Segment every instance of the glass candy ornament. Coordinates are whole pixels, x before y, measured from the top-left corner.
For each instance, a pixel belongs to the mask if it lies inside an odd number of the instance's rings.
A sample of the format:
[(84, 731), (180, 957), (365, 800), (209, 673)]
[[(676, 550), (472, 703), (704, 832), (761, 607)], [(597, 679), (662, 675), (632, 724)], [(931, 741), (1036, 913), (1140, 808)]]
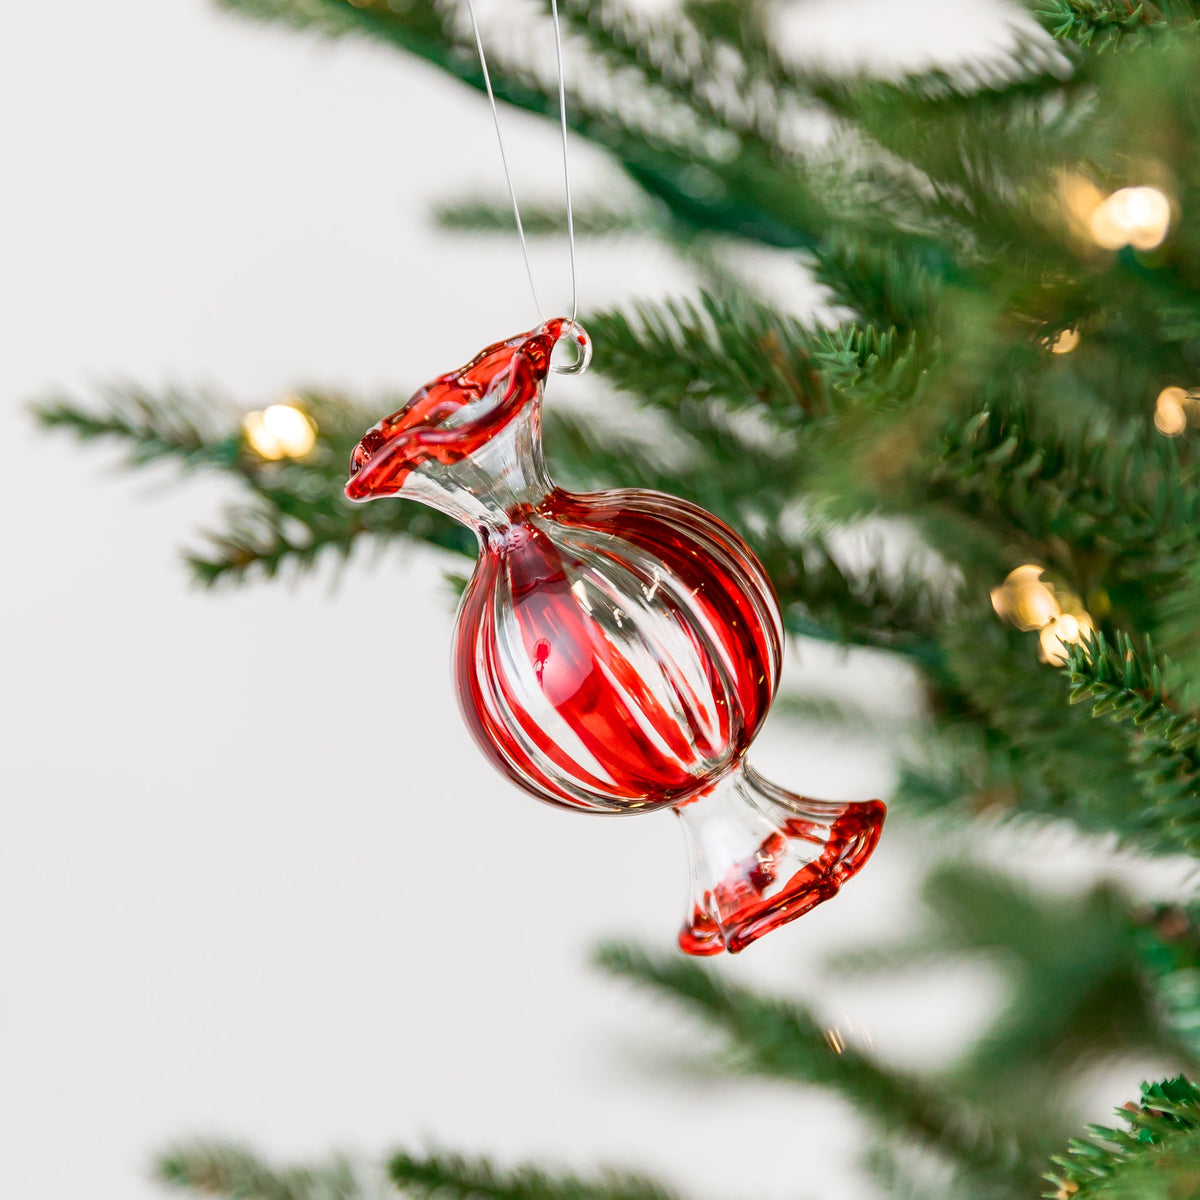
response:
[(671, 807), (682, 819), (691, 860), (691, 894), (679, 945), (693, 955), (735, 952), (830, 897), (861, 868), (877, 843), (886, 810), (881, 802), (841, 803), (796, 796), (763, 780), (744, 760), (777, 690), (783, 632), (777, 602), (761, 564), (737, 533), (696, 505), (657, 492), (632, 488), (577, 495), (555, 488), (546, 475), (541, 444), (541, 403), (554, 345), (566, 333), (584, 366), (592, 348), (580, 327), (557, 318), (524, 335), (490, 346), (460, 370), (438, 378), (366, 433), (353, 453), (346, 495), (358, 502), (398, 494), (447, 513), (477, 531), (481, 553), (458, 612), (453, 657), (458, 697), (468, 725), (489, 760), (521, 787), (550, 804), (590, 813), (636, 813)]

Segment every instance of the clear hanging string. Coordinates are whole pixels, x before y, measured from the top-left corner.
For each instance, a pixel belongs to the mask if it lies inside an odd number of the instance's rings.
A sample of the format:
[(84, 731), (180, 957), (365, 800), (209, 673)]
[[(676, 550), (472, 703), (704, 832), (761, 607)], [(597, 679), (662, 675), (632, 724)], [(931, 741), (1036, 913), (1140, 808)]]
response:
[[(552, 367), (559, 373), (572, 374), (583, 372), (591, 358), (591, 343), (577, 322), (577, 279), (575, 238), (568, 158), (568, 132), (566, 110), (565, 79), (560, 19), (557, 0), (550, 0), (555, 41), (562, 155), (562, 166), (568, 240), (571, 286), (571, 314), (564, 336), (569, 337), (576, 349), (575, 362)], [(543, 323), (546, 318), (538, 297), (526, 236), (507, 155), (494, 92), (473, 0), (466, 0), (486, 91), (488, 98), (528, 280), (535, 307)]]

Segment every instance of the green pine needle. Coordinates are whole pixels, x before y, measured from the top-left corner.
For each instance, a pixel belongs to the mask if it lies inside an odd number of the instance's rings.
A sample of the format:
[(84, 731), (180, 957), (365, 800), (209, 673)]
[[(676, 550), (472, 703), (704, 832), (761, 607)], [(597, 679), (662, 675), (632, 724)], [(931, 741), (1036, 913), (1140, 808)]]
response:
[[(977, 862), (955, 859), (934, 867), (921, 886), (925, 919), (915, 939), (842, 954), (833, 961), (836, 968), (882, 975), (926, 969), (937, 962), (990, 961), (1007, 977), (1008, 1003), (953, 1069), (953, 1076), (977, 1101), (1013, 1106), (1031, 1096), (1050, 1109), (1062, 1107), (1061, 1084), (1075, 1079), (1086, 1064), (1136, 1053), (1164, 1055), (1189, 1066), (1195, 1061), (1175, 1022), (1166, 1027), (1159, 1017), (1162, 982), (1146, 970), (1147, 955), (1162, 947), (1146, 926), (1142, 906), (1106, 882), (1073, 896), (1039, 894), (1023, 884)], [(1195, 934), (1172, 946), (1196, 954)]]
[(155, 1176), (169, 1187), (204, 1197), (214, 1197), (220, 1200), (383, 1200), (385, 1192), (381, 1181), (370, 1181), (346, 1159), (336, 1157), (322, 1165), (278, 1169), (270, 1165), (254, 1152), (237, 1144), (219, 1141), (196, 1141), (181, 1144), (167, 1151), (155, 1164)]
[(1176, 35), (1200, 30), (1200, 3), (1194, 0), (1084, 0), (1027, 0), (1034, 14), (1055, 37), (1100, 51), (1127, 45), (1135, 38), (1172, 33)]
[(1119, 1128), (1093, 1127), (1090, 1140), (1072, 1140), (1066, 1155), (1054, 1158), (1055, 1168), (1045, 1176), (1051, 1188), (1042, 1194), (1049, 1200), (1186, 1200), (1200, 1194), (1200, 1089), (1182, 1076), (1159, 1083), (1143, 1084), (1139, 1102), (1117, 1110), (1126, 1125)]
[(825, 1087), (841, 1095), (883, 1131), (908, 1138), (951, 1157), (982, 1174), (1021, 1173), (1025, 1150), (1015, 1130), (989, 1121), (953, 1095), (942, 1093), (921, 1079), (881, 1065), (863, 1049), (833, 1042), (817, 1019), (799, 1004), (761, 996), (723, 980), (693, 961), (677, 956), (661, 959), (629, 946), (609, 945), (601, 948), (596, 959), (602, 968), (663, 995), (694, 1012), (730, 1038), (735, 1053), (748, 1070), (769, 1077)]
[(395, 1184), (407, 1195), (417, 1200), (440, 1197), (444, 1200), (675, 1200), (675, 1194), (657, 1182), (638, 1175), (614, 1171), (600, 1172), (589, 1178), (527, 1166), (501, 1171), (483, 1157), (470, 1158), (446, 1152), (432, 1152), (420, 1156), (401, 1151), (388, 1162), (388, 1173)]
[(1169, 691), (1170, 663), (1156, 655), (1149, 638), (1139, 648), (1130, 636), (1120, 632), (1111, 640), (1099, 633), (1071, 648), (1065, 671), (1072, 685), (1070, 699), (1072, 703), (1091, 702), (1091, 715), (1119, 722), (1130, 721), (1145, 736), (1159, 739), (1173, 750), (1183, 753), (1192, 752), (1200, 745), (1200, 719), (1185, 697), (1173, 697)]
[(226, 401), (210, 396), (190, 394), (175, 390), (157, 396), (135, 387), (124, 389), (112, 387), (103, 391), (100, 405), (93, 410), (60, 396), (32, 406), (34, 418), (45, 428), (69, 431), (82, 441), (111, 440), (124, 444), (130, 466), (143, 466), (159, 460), (174, 459), (186, 467), (222, 467), (236, 469), (240, 461), (234, 411)]
[[(657, 232), (657, 216), (649, 206), (639, 209), (633, 206), (618, 208), (596, 201), (575, 200), (572, 207), (573, 229), (578, 238), (601, 238), (621, 234), (631, 235)], [(500, 233), (510, 237), (516, 229), (511, 203), (506, 200), (457, 200), (437, 205), (434, 215), (436, 223), (443, 229), (475, 233)], [(521, 204), (522, 227), (528, 237), (563, 237), (568, 231), (566, 210), (560, 205)]]
[(675, 412), (687, 401), (719, 400), (731, 409), (759, 407), (787, 427), (825, 410), (827, 402), (808, 350), (810, 336), (799, 322), (745, 297), (721, 298), (703, 292), (696, 301), (678, 300), (636, 305), (628, 312), (616, 310), (590, 314), (585, 322), (598, 347), (594, 368), (617, 387), (633, 394), (643, 402)]
[(125, 446), (132, 466), (172, 459), (188, 470), (207, 469), (226, 473), (236, 481), (244, 500), (226, 507), (222, 527), (207, 534), (207, 547), (187, 553), (195, 581), (207, 586), (312, 569), (323, 561), (345, 561), (365, 536), (378, 540), (411, 539), (458, 555), (475, 556), (475, 534), (442, 515), (417, 505), (354, 505), (342, 494), (351, 450), (378, 415), (398, 408), (395, 398), (383, 398), (369, 409), (332, 394), (307, 392), (289, 397), (316, 423), (317, 439), (313, 452), (299, 459), (267, 462), (254, 452), (241, 432), (235, 406), (226, 401), (176, 391), (157, 396), (135, 390), (109, 389), (95, 408), (64, 399), (52, 400), (35, 409), (35, 416), (47, 427), (68, 430), (84, 441), (113, 440)]

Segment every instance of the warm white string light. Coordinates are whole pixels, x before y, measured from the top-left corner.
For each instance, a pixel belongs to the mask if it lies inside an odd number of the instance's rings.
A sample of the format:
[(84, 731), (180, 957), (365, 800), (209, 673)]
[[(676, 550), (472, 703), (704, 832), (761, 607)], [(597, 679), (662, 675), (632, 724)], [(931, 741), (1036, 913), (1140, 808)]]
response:
[(1077, 597), (1068, 592), (1059, 592), (1042, 578), (1044, 569), (1036, 564), (1025, 564), (1010, 572), (1003, 584), (991, 591), (992, 605), (999, 616), (1023, 631), (1039, 631), (1039, 660), (1057, 666), (1065, 665), (1069, 654), (1068, 645), (1080, 643), (1095, 631), (1094, 622)]
[(273, 461), (289, 458), (301, 458), (311, 452), (316, 442), (316, 426), (310, 417), (293, 403), (278, 403), (249, 413), (243, 419), (243, 431), (250, 447), (262, 458)]
[(1168, 197), (1159, 189), (1148, 186), (1122, 188), (1108, 196), (1095, 207), (1088, 220), (1088, 228), (1094, 241), (1104, 249), (1115, 250), (1130, 246), (1137, 250), (1148, 251), (1157, 248), (1166, 239), (1171, 223), (1171, 206)]
[(1059, 201), (1076, 234), (1105, 250), (1116, 251), (1128, 246), (1140, 251), (1150, 251), (1161, 245), (1169, 234), (1173, 218), (1172, 203), (1166, 192), (1157, 187), (1146, 185), (1124, 187), (1106, 195), (1085, 175), (1077, 171), (1062, 171), (1058, 178)]
[(1159, 432), (1168, 437), (1178, 437), (1187, 429), (1188, 419), (1189, 394), (1182, 387), (1170, 386), (1163, 389), (1157, 397), (1154, 414), (1154, 423)]
[(1061, 331), (1050, 344), (1050, 349), (1054, 354), (1063, 355), (1072, 352), (1078, 345), (1080, 341), (1080, 334), (1075, 328), (1069, 328)]

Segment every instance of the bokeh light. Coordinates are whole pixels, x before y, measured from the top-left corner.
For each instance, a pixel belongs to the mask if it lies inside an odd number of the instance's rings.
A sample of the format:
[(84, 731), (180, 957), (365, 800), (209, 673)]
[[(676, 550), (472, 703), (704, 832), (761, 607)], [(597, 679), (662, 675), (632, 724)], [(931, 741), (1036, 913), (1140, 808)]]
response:
[(1167, 196), (1157, 188), (1146, 186), (1121, 188), (1103, 200), (1093, 209), (1088, 220), (1089, 231), (1094, 241), (1104, 249), (1117, 250), (1127, 245), (1144, 252), (1158, 247), (1166, 238), (1171, 222), (1171, 205)]
[(273, 461), (285, 458), (301, 458), (312, 450), (316, 441), (316, 427), (312, 419), (292, 403), (276, 403), (263, 410), (247, 413), (243, 421), (243, 430), (249, 445), (262, 458)]
[(1061, 331), (1055, 339), (1051, 342), (1050, 347), (1054, 354), (1067, 354), (1074, 350), (1080, 342), (1080, 336), (1077, 330), (1072, 327)]
[(1080, 643), (1094, 632), (1094, 626), (1089, 616), (1085, 613), (1062, 613), (1041, 629), (1039, 636), (1039, 659), (1054, 666), (1062, 666), (1067, 663), (1069, 655), (1069, 645)]
[(1011, 571), (1001, 586), (993, 589), (990, 594), (993, 607), (998, 615), (1022, 630), (1029, 631), (1041, 629), (1060, 614), (1061, 609), (1051, 586), (1042, 581), (1043, 568), (1033, 564), (1026, 564)]
[(1161, 391), (1157, 397), (1154, 414), (1154, 423), (1159, 432), (1169, 437), (1178, 437), (1186, 430), (1188, 422), (1188, 410), (1192, 400), (1182, 387), (1170, 386)]

